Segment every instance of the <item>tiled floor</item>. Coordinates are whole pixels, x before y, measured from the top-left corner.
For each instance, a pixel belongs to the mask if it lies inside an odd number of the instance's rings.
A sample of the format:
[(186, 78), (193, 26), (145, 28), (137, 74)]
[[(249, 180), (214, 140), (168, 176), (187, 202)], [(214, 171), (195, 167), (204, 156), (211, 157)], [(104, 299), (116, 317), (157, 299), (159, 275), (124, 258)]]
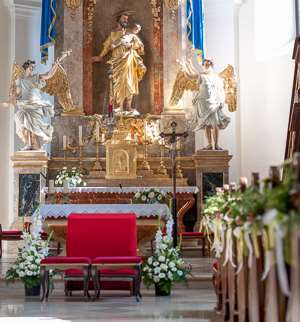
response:
[(20, 282), (7, 286), (4, 280), (5, 272), (14, 260), (15, 256), (9, 249), (5, 256), (0, 261), (0, 322), (17, 322), (22, 321), (26, 322), (45, 321), (60, 322), (58, 321), (107, 322), (163, 322), (167, 321), (204, 322), (212, 321), (216, 322), (218, 317), (214, 313), (214, 308), (216, 300), (210, 280), (211, 272), (211, 264), (212, 260), (208, 258), (186, 258), (185, 260), (191, 264), (193, 268), (193, 275), (188, 284), (189, 288), (183, 285), (174, 288), (170, 297), (155, 297), (153, 289), (142, 289), (143, 299), (138, 304), (133, 297), (129, 297), (127, 293), (120, 293), (104, 292), (101, 298), (96, 301), (85, 301), (82, 297), (80, 292), (71, 297), (65, 298), (63, 291), (63, 283), (57, 280), (53, 294), (50, 295), (49, 302), (41, 304), (38, 298), (25, 298), (23, 285)]

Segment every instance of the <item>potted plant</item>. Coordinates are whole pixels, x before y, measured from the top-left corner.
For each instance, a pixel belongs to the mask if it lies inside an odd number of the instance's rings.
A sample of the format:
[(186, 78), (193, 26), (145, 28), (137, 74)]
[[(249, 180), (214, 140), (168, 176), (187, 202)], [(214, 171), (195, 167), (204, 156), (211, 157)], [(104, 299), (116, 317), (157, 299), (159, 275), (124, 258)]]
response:
[(176, 282), (185, 281), (187, 276), (190, 272), (190, 267), (187, 267), (184, 262), (180, 256), (179, 247), (175, 248), (171, 245), (173, 245), (171, 234), (171, 229), (167, 229), (167, 234), (163, 236), (162, 231), (159, 229), (156, 234), (155, 243), (155, 250), (154, 255), (150, 256), (147, 260), (143, 265), (142, 272), (143, 280), (146, 286), (148, 287), (154, 283), (155, 288), (155, 292), (156, 296), (163, 296), (170, 295), (172, 286)]
[(40, 234), (23, 232), (22, 236), (24, 244), (20, 250), (17, 258), (15, 262), (11, 268), (6, 272), (6, 279), (9, 283), (19, 279), (24, 283), (25, 291), (25, 296), (39, 296), (40, 290), (40, 261), (48, 255), (48, 249), (49, 240), (42, 240)]
[(74, 167), (73, 167), (70, 169), (66, 168), (68, 167), (63, 167), (63, 168), (59, 170), (56, 176), (55, 181), (55, 185), (58, 186), (62, 186), (64, 185), (64, 181), (67, 181), (69, 186), (70, 187), (74, 187), (83, 185), (84, 187), (86, 184), (87, 183), (83, 181), (83, 173), (78, 168)]

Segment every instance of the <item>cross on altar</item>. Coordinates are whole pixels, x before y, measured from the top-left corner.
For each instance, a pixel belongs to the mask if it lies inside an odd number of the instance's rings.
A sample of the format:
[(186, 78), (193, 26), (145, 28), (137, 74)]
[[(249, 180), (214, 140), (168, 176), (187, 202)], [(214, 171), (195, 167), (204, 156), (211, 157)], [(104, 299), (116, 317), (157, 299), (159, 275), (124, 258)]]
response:
[(176, 157), (177, 155), (176, 144), (182, 137), (185, 138), (188, 136), (188, 132), (176, 133), (177, 122), (173, 121), (170, 123), (172, 131), (169, 133), (163, 132), (159, 134), (163, 138), (168, 139), (168, 140), (170, 144), (170, 153), (172, 164), (172, 185), (173, 189), (172, 194), (173, 194), (172, 201), (172, 207), (173, 227), (173, 243), (174, 247), (177, 247), (177, 209), (176, 188)]

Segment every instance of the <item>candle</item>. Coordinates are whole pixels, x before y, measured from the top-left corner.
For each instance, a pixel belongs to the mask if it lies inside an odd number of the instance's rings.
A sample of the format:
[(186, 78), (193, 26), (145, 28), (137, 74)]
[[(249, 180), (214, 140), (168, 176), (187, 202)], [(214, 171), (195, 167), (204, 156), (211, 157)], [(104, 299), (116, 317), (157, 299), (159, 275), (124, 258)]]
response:
[(111, 117), (113, 112), (113, 105), (110, 103), (108, 107), (108, 113), (109, 117)]
[(82, 129), (83, 131), (81, 124), (79, 127), (79, 145), (82, 146), (83, 145), (82, 136), (83, 138), (82, 133)]
[(99, 122), (96, 122), (96, 133), (95, 138), (96, 136), (96, 142), (99, 142), (100, 140), (100, 132), (99, 134), (100, 130)]
[(67, 146), (67, 139), (65, 135), (63, 137), (63, 150), (66, 150)]

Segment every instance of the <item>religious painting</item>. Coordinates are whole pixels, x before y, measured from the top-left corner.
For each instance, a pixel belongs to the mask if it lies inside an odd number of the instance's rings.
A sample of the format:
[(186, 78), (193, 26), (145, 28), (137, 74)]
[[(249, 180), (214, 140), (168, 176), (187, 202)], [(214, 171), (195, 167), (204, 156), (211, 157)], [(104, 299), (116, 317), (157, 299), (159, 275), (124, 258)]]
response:
[(163, 106), (163, 93), (162, 89), (163, 83), (163, 56), (161, 36), (162, 13), (161, 2), (157, 0), (152, 1), (148, 0), (134, 1), (136, 0), (121, 1), (101, 0), (96, 2), (91, 9), (91, 1), (86, 2), (85, 15), (84, 42), (84, 102), (85, 110), (93, 113), (104, 114), (108, 112), (109, 106), (113, 105), (116, 113), (120, 110), (127, 112), (131, 115), (148, 114), (160, 114)]
[(208, 173), (203, 173), (203, 179), (202, 183), (203, 189), (203, 198), (210, 196), (214, 194), (216, 190), (216, 187), (222, 187), (223, 185), (223, 173), (221, 172), (222, 173), (206, 172)]
[(40, 174), (19, 174), (19, 202), (18, 213), (20, 217), (32, 215), (39, 205), (40, 201)]

